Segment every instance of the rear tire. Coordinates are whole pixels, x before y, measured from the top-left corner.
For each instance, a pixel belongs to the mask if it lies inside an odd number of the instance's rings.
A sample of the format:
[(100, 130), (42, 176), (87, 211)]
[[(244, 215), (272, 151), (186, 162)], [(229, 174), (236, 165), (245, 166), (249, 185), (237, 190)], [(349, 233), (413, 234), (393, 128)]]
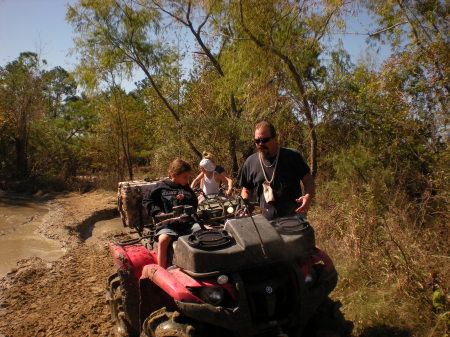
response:
[(113, 324), (113, 328), (115, 336), (120, 337), (134, 337), (139, 336), (135, 329), (133, 329), (128, 321), (127, 321), (124, 308), (124, 298), (121, 284), (119, 275), (116, 273), (109, 277), (107, 282), (106, 293), (107, 301), (110, 311), (111, 317)]
[(180, 313), (176, 311), (171, 312), (164, 307), (152, 313), (144, 322), (142, 328), (141, 337), (193, 337), (197, 336), (194, 326), (190, 324), (186, 319), (182, 317)]

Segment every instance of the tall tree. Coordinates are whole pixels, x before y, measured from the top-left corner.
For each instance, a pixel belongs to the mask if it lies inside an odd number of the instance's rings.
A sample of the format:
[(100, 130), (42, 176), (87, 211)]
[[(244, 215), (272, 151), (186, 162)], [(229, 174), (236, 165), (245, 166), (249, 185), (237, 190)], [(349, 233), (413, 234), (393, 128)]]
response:
[[(130, 75), (135, 68), (141, 69), (166, 110), (178, 125), (179, 129), (183, 130), (183, 121), (170, 98), (170, 94), (165, 91), (164, 84), (157, 80), (158, 74), (165, 72), (166, 68), (173, 66), (174, 51), (167, 48), (157, 35), (160, 28), (160, 15), (156, 9), (148, 8), (143, 8), (133, 1), (121, 0), (114, 1), (104, 0), (80, 0), (76, 5), (70, 6), (67, 15), (67, 20), (73, 24), (78, 35), (75, 41), (81, 55), (81, 64), (78, 71), (83, 82), (88, 85), (94, 85), (100, 78), (99, 74), (119, 69)], [(182, 137), (197, 156), (201, 158), (201, 153), (196, 147), (190, 137)]]
[(17, 59), (7, 64), (4, 68), (0, 68), (0, 109), (1, 119), (5, 121), (4, 128), (5, 133), (1, 135), (2, 138), (6, 137), (10, 139), (14, 142), (15, 154), (15, 170), (19, 176), (23, 177), (27, 175), (28, 171), (28, 152), (30, 123), (36, 116), (43, 113), (44, 108), (42, 90), (42, 76), (43, 72), (38, 55), (30, 52), (20, 53), (20, 55)]
[(292, 97), (297, 101), (301, 113), (305, 119), (309, 130), (310, 140), (310, 160), (312, 175), (317, 173), (317, 137), (315, 127), (315, 117), (322, 107), (316, 105), (313, 99), (314, 85), (311, 74), (320, 67), (319, 57), (323, 48), (321, 41), (328, 31), (344, 6), (344, 1), (330, 1), (320, 2), (312, 0), (297, 1), (281, 0), (277, 1), (269, 0), (261, 1), (238, 1), (238, 6), (234, 9), (235, 27), (241, 27), (242, 33), (246, 37), (259, 48), (266, 52), (267, 58), (276, 59), (283, 65), (282, 71), (288, 75), (291, 81), (285, 89), (292, 93)]
[(146, 110), (143, 102), (132, 94), (127, 94), (116, 85), (112, 84), (108, 91), (103, 92), (92, 99), (94, 103), (96, 112), (97, 123), (92, 126), (92, 130), (87, 137), (86, 149), (89, 153), (88, 156), (93, 167), (107, 174), (110, 173), (114, 176), (115, 181), (134, 180), (134, 172), (133, 168), (137, 163), (140, 158), (140, 153), (149, 148), (148, 140), (149, 136), (149, 131), (146, 124), (147, 116)]
[(404, 66), (416, 65), (416, 70), (411, 72), (410, 75), (418, 74), (425, 85), (424, 89), (432, 92), (445, 115), (448, 115), (448, 98), (450, 94), (450, 61), (448, 56), (450, 52), (450, 27), (448, 19), (450, 8), (449, 2), (437, 0), (416, 1), (394, 0), (385, 1), (377, 0), (364, 0), (363, 2), (375, 18), (379, 26), (375, 33), (370, 34), (371, 39), (378, 39), (387, 41), (396, 47), (397, 55), (405, 58)]
[[(139, 3), (146, 7), (152, 4), (158, 8), (161, 12), (166, 14), (177, 23), (187, 28), (194, 38), (203, 55), (209, 60), (212, 69), (214, 69), (217, 75), (223, 79), (227, 75), (224, 71), (222, 62), (220, 58), (222, 51), (230, 40), (230, 37), (226, 35), (216, 35), (215, 40), (209, 36), (205, 36), (205, 30), (210, 32), (213, 31), (210, 20), (215, 19), (216, 23), (220, 21), (223, 26), (231, 23), (220, 19), (224, 8), (220, 1), (211, 1), (171, 0), (166, 1), (150, 0), (147, 5), (144, 0), (140, 0)], [(234, 121), (229, 129), (228, 138), (228, 148), (231, 159), (232, 173), (237, 175), (238, 169), (237, 148), (236, 150), (238, 136), (235, 125), (240, 118), (243, 108), (239, 107), (234, 93), (232, 90), (229, 97), (229, 111), (226, 116)], [(214, 53), (213, 49), (214, 47), (219, 48)]]
[(75, 98), (77, 86), (74, 80), (64, 68), (58, 66), (43, 73), (43, 88), (45, 99), (48, 105), (48, 109), (52, 117), (54, 118), (62, 114), (64, 105), (68, 100)]

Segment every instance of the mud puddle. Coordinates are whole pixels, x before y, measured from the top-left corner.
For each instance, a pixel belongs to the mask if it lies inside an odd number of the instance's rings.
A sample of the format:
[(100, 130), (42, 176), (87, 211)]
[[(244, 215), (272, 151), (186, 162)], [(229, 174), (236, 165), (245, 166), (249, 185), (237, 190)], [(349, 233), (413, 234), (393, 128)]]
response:
[(45, 261), (53, 261), (61, 257), (65, 253), (58, 242), (48, 239), (34, 232), (39, 228), (48, 210), (44, 202), (40, 202), (17, 197), (6, 197), (2, 196), (0, 199), (0, 277), (3, 276), (14, 268), (19, 260), (31, 257), (37, 257), (41, 258)]
[(85, 239), (86, 244), (91, 245), (96, 244), (100, 242), (104, 242), (104, 239), (113, 235), (121, 234), (127, 232), (123, 225), (123, 223), (120, 217), (116, 217), (111, 219), (98, 221), (88, 230), (84, 233), (86, 240)]

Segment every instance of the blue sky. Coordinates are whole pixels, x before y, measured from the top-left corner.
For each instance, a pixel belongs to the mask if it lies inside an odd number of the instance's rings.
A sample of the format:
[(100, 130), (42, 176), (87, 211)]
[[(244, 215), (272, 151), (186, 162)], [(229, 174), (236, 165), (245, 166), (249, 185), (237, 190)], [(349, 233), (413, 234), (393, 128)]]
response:
[[(0, 0), (0, 67), (18, 57), (21, 52), (28, 51), (36, 52), (44, 59), (48, 61), (49, 68), (60, 66), (69, 71), (73, 70), (76, 63), (76, 55), (69, 56), (69, 52), (73, 47), (73, 31), (71, 26), (65, 21), (65, 17), (68, 3), (76, 3), (76, 0)], [(389, 55), (390, 48), (382, 46), (377, 57), (374, 49), (368, 47), (365, 41), (366, 36), (350, 34), (346, 35), (336, 35), (336, 38), (341, 38), (345, 49), (349, 52), (354, 63), (367, 51), (377, 59), (378, 64)], [(349, 17), (347, 30), (351, 33), (365, 33), (375, 30), (368, 15), (362, 15), (358, 17)], [(138, 72), (135, 81), (140, 80), (145, 76)], [(124, 83), (128, 90), (132, 89), (133, 85), (129, 83)]]
[(67, 56), (69, 50), (73, 47), (72, 38), (73, 35), (71, 26), (65, 22), (66, 4), (69, 1), (59, 0), (0, 0), (0, 65), (4, 65), (9, 62), (17, 58), (21, 52), (28, 51), (36, 52), (49, 62), (49, 67), (61, 66), (66, 69), (72, 69), (76, 58)]

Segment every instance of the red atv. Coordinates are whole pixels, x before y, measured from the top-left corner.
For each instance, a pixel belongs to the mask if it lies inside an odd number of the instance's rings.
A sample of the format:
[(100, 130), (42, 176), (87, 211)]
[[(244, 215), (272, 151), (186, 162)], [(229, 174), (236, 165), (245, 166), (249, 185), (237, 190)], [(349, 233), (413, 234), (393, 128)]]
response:
[[(118, 271), (107, 280), (107, 296), (117, 336), (151, 336), (156, 337), (183, 336), (343, 336), (348, 334), (350, 327), (346, 325), (337, 307), (328, 297), (337, 283), (337, 274), (328, 255), (315, 246), (314, 232), (305, 217), (295, 216), (268, 221), (261, 215), (238, 217), (233, 215), (247, 205), (235, 201), (223, 202), (222, 211), (217, 211), (217, 204), (210, 213), (205, 207), (194, 215), (191, 208), (181, 206), (172, 213), (156, 219), (154, 223), (138, 231), (140, 237), (121, 243), (109, 243)], [(171, 267), (164, 269), (157, 264), (157, 246), (154, 241), (154, 231), (160, 222), (178, 220), (189, 217), (197, 221), (201, 228), (190, 235), (182, 236), (173, 244)], [(317, 325), (329, 332), (325, 335), (317, 334)], [(206, 230), (204, 226), (210, 224), (217, 225), (221, 220), (223, 225)]]

